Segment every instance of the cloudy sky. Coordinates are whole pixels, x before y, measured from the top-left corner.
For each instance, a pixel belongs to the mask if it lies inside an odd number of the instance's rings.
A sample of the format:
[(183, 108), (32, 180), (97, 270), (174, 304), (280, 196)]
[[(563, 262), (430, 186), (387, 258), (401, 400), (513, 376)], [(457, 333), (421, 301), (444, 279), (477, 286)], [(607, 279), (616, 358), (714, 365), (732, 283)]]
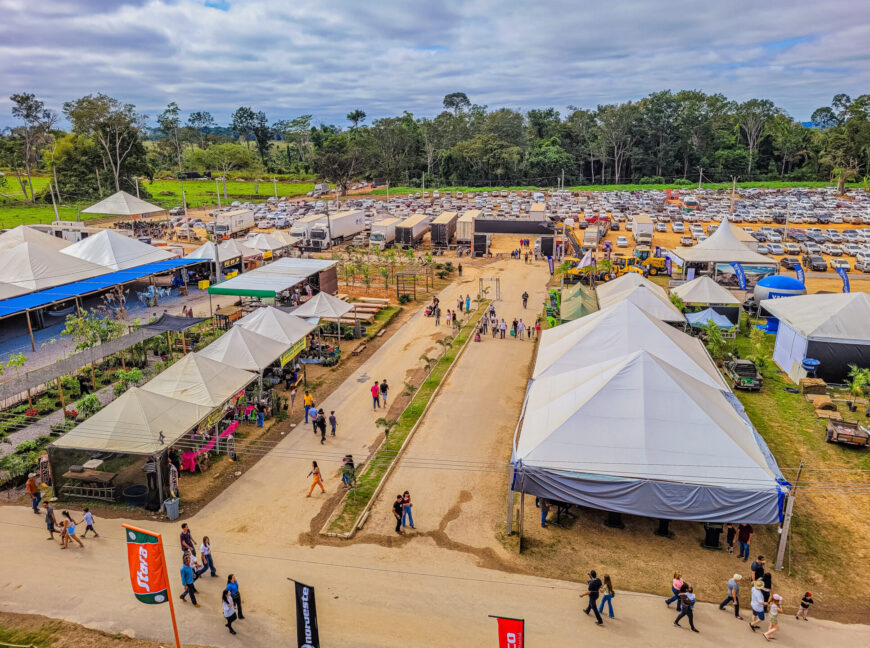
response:
[(209, 110), (221, 124), (239, 104), (264, 110), (271, 121), (310, 112), (317, 121), (346, 125), (345, 113), (362, 107), (371, 118), (410, 111), (419, 116), (434, 116), (446, 92), (465, 91), (474, 103), (513, 108), (584, 106), (635, 99), (660, 89), (698, 89), (740, 100), (767, 96), (802, 121), (839, 91), (856, 96), (870, 90), (870, 7), (856, 0), (795, 0), (706, 2), (675, 0), (618, 0), (593, 4), (574, 1), (410, 0), (319, 0), (0, 0), (0, 126), (10, 125), (8, 94), (33, 91), (58, 111), (63, 101), (100, 91), (134, 104), (152, 118), (171, 100), (186, 110)]

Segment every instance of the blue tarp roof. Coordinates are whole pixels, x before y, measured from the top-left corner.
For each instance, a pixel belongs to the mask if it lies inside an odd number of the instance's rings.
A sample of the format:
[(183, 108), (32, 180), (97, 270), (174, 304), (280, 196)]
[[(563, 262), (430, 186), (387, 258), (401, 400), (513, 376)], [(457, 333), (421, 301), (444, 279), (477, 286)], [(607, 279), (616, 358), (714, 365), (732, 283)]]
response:
[(710, 308), (694, 313), (686, 313), (686, 318), (691, 325), (697, 327), (702, 327), (707, 325), (709, 321), (713, 321), (714, 324), (720, 328), (730, 329), (736, 326), (726, 316), (719, 313)]
[(116, 271), (68, 284), (54, 287), (0, 301), (0, 318), (5, 317), (78, 297), (157, 274), (163, 273), (194, 264), (204, 262), (200, 259), (191, 259), (181, 258), (160, 261), (124, 270)]

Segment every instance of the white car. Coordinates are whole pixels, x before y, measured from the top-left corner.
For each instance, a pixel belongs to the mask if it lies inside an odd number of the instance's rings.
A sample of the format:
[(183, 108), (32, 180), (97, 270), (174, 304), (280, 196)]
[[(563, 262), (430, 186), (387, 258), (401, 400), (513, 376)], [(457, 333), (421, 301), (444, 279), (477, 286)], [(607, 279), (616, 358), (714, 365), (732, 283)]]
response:
[(848, 272), (851, 268), (849, 262), (843, 259), (834, 258), (829, 260), (829, 265), (833, 271), (839, 268), (844, 268)]
[(623, 236), (617, 236), (616, 246), (622, 248), (627, 248), (628, 246), (628, 242), (627, 237)]
[(782, 245), (778, 243), (771, 242), (766, 245), (770, 254), (778, 255), (782, 255), (785, 253)]
[(685, 228), (683, 223), (681, 222), (674, 222), (672, 225), (672, 231), (675, 233), (683, 233), (685, 232)]
[(841, 248), (837, 245), (830, 243), (826, 243), (821, 246), (821, 252), (833, 256), (842, 256), (843, 252)]

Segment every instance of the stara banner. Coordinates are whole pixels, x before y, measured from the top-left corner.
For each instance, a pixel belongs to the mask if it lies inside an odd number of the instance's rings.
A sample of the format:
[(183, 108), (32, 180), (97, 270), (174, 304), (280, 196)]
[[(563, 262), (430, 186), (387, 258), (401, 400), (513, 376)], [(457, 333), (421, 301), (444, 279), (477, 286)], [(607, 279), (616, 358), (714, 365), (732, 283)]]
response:
[(160, 604), (168, 601), (168, 578), (160, 535), (124, 525), (127, 547), (129, 568), (132, 587), (134, 594), (139, 601), (148, 604)]

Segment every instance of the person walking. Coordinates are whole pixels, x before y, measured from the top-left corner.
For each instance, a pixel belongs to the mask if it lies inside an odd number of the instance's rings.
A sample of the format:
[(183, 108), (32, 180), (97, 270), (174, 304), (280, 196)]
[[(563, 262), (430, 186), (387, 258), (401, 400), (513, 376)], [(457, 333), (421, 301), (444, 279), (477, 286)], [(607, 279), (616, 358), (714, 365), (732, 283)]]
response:
[(235, 606), (239, 620), (243, 620), (245, 618), (243, 614), (241, 597), (237, 580), (233, 574), (229, 574), (227, 578), (227, 584), (226, 589), (231, 593), (233, 602)]
[(520, 318), (517, 325), (517, 334), (519, 340), (525, 340), (525, 332), (526, 328), (524, 322)]
[(325, 444), (326, 434), (326, 418), (323, 409), (320, 409), (318, 413), (317, 426), (319, 428), (321, 436), (321, 445)]
[(378, 408), (380, 408), (380, 390), (379, 385), (377, 381), (375, 381), (370, 389), (373, 401), (373, 411)]
[(500, 335), (500, 339), (505, 339), (505, 335), (507, 330), (507, 324), (504, 319), (501, 319), (501, 321), (499, 327)]
[(466, 312), (470, 312), (470, 295), (466, 293), (465, 302), (465, 310)]
[(603, 577), (602, 596), (599, 608), (599, 613), (603, 613), (605, 603), (608, 607), (608, 615), (610, 619), (614, 618), (612, 603), (612, 600), (615, 595), (610, 576), (604, 573)]
[(99, 537), (99, 534), (95, 531), (93, 514), (90, 511), (88, 507), (85, 507), (83, 514), (83, 521), (86, 525), (85, 531), (82, 535), (83, 538), (87, 536), (88, 531), (92, 531), (95, 537)]
[(459, 296), (457, 303), (457, 310), (462, 313), (463, 305), (463, 299), (461, 295)]
[(398, 494), (393, 505), (393, 514), (396, 520), (396, 525), (395, 530), (397, 534), (403, 534), (401, 527), (404, 508), (403, 494)]
[(76, 524), (70, 515), (68, 511), (62, 511), (62, 515), (65, 520), (65, 534), (64, 541), (61, 548), (67, 548), (70, 539), (74, 540), (82, 549), (84, 546), (80, 539), (76, 535)]
[(769, 641), (772, 637), (779, 629), (779, 622), (778, 624), (779, 615), (782, 610), (782, 604), (783, 600), (780, 594), (776, 593), (772, 595), (772, 601), (768, 604), (769, 622), (769, 626), (767, 631), (763, 635), (765, 639)]
[(193, 559), (190, 554), (185, 554), (180, 572), (181, 572), (181, 580), (185, 591), (180, 596), (180, 600), (185, 600), (188, 595), (190, 596), (190, 601), (193, 603), (194, 607), (200, 607), (196, 600), (194, 584), (194, 572), (190, 564)]
[(334, 410), (330, 412), (329, 420), (331, 431), (331, 436), (336, 436), (337, 421)]
[(535, 323), (535, 334), (539, 339), (541, 330), (540, 319), (537, 319)]
[(525, 290), (522, 296), (523, 308), (526, 309), (529, 296), (527, 292)]
[(511, 336), (517, 339), (517, 332), (518, 322), (517, 318), (512, 319), (511, 328)]
[(742, 523), (738, 527), (737, 538), (739, 546), (739, 558), (743, 558), (744, 562), (748, 560), (750, 553), (750, 545), (754, 532), (753, 528), (750, 524)]
[(314, 401), (313, 397), (308, 390), (306, 390), (303, 397), (303, 402), (305, 413), (305, 417), (304, 422), (308, 424), (309, 418), (309, 409), (314, 406)]
[(680, 596), (682, 609), (678, 615), (674, 622), (674, 626), (681, 627), (679, 621), (684, 617), (688, 617), (691, 631), (698, 633), (699, 631), (694, 627), (693, 618), (693, 608), (695, 601), (695, 596), (691, 587), (688, 583), (684, 583), (680, 590)]
[(807, 615), (810, 608), (814, 603), (811, 592), (806, 592), (803, 596), (800, 602), (800, 606), (796, 614), (795, 618), (798, 619), (802, 617), (804, 621), (808, 621)]
[(387, 404), (387, 396), (389, 388), (388, 384), (386, 379), (383, 379), (379, 386), (380, 394), (384, 408), (386, 408)]
[(735, 536), (736, 538), (736, 529), (733, 524), (729, 523), (726, 526), (726, 541), (728, 553), (733, 555)]
[(412, 513), (412, 505), (409, 491), (405, 490), (403, 494), (403, 503), (402, 526), (403, 528), (406, 523), (406, 517), (409, 524), (410, 528), (415, 529)]
[(313, 433), (316, 435), (318, 431), (320, 413), (322, 410), (318, 411), (316, 407), (312, 407), (310, 410), (310, 420), (312, 424)]
[(264, 425), (265, 415), (265, 407), (263, 403), (257, 403), (257, 427), (262, 429)]
[(602, 581), (598, 578), (595, 570), (591, 570), (588, 575), (589, 579), (587, 583), (587, 591), (579, 597), (588, 597), (588, 604), (584, 611), (588, 617), (590, 611), (594, 613), (597, 625), (603, 625), (603, 621), (598, 610), (597, 603), (602, 585)]
[(459, 263), (457, 268), (458, 272), (458, 276), (461, 277), (463, 276), (463, 267), (461, 263)]
[(541, 498), (540, 502), (541, 514), (541, 527), (546, 529), (547, 525), (546, 521), (550, 510), (551, 505), (549, 500)]
[(674, 572), (672, 583), (672, 587), (671, 587), (673, 595), (665, 601), (668, 608), (672, 602), (677, 601), (677, 611), (681, 611), (681, 602), (679, 594), (684, 582), (681, 576), (680, 572)]
[(755, 561), (751, 564), (750, 568), (753, 573), (753, 580), (758, 580), (763, 578), (765, 571), (765, 566), (766, 562), (763, 555), (759, 555)]
[(752, 610), (752, 618), (749, 624), (754, 633), (757, 629), (765, 618), (765, 613), (766, 607), (762, 591), (763, 583), (761, 580), (756, 580), (751, 591), (750, 606)]
[(151, 491), (157, 491), (157, 460), (153, 456), (148, 458), (142, 467), (142, 471), (145, 473), (146, 477), (147, 488)]
[(719, 610), (724, 610), (726, 605), (733, 602), (735, 617), (739, 620), (743, 620), (743, 618), (740, 614), (739, 593), (739, 583), (743, 576), (739, 574), (735, 574), (727, 582), (728, 595), (719, 606)]
[(297, 395), (297, 388), (293, 387), (289, 394), (290, 396), (290, 410), (293, 411), (296, 397)]
[(344, 485), (343, 488), (346, 490), (350, 489), (352, 484), (352, 480), (354, 476), (355, 468), (352, 455), (348, 454), (343, 458), (340, 469), (342, 481)]
[(436, 326), (440, 326), (440, 322), (441, 310), (439, 306), (436, 306), (434, 311), (435, 317), (435, 322)]
[(225, 625), (228, 629), (229, 633), (235, 635), (236, 631), (232, 628), (232, 624), (237, 618), (235, 607), (232, 595), (229, 589), (225, 589), (222, 594), (222, 602), (223, 614), (225, 621)]
[(32, 509), (34, 514), (39, 515), (39, 505), (43, 497), (36, 479), (36, 473), (29, 473), (25, 486), (26, 490), (30, 496)]
[(203, 573), (206, 568), (210, 570), (210, 574), (213, 578), (218, 576), (213, 560), (210, 543), (210, 540), (208, 536), (204, 536), (200, 548), (200, 552), (203, 562)]
[(53, 508), (49, 502), (43, 502), (43, 505), (45, 513), (45, 519), (46, 527), (50, 535), (46, 540), (54, 540), (53, 535), (56, 529), (57, 522)]
[(495, 339), (499, 332), (499, 323), (497, 318), (493, 315), (490, 322), (493, 339), (494, 337)]
[(308, 492), (307, 497), (310, 497), (315, 487), (319, 485), (323, 494), (325, 490), (324, 484), (322, 480), (321, 473), (316, 461), (312, 461), (312, 469), (307, 476), (313, 477), (312, 482)]

